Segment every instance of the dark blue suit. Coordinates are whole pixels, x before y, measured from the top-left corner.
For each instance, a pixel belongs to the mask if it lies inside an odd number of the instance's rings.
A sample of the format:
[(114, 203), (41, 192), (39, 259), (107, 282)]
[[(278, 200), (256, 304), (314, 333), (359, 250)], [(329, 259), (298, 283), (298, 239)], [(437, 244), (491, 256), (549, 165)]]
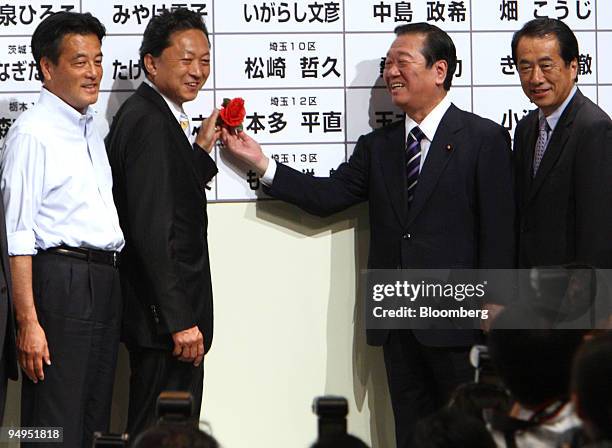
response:
[[(369, 269), (512, 268), (515, 262), (514, 200), (510, 140), (506, 130), (494, 122), (463, 111), (451, 105), (440, 122), (422, 168), (412, 204), (408, 205), (406, 194), (405, 153), (405, 127), (402, 121), (362, 136), (348, 162), (341, 165), (330, 178), (314, 178), (279, 164), (272, 187), (266, 190), (273, 196), (297, 205), (310, 213), (323, 216), (339, 211), (359, 202), (368, 201), (370, 220), (370, 245), (368, 263)], [(467, 358), (467, 349), (476, 339), (474, 332), (396, 331), (367, 330), (368, 344), (383, 345), (399, 447), (408, 446), (415, 420), (442, 404), (457, 384), (469, 379), (471, 372)]]

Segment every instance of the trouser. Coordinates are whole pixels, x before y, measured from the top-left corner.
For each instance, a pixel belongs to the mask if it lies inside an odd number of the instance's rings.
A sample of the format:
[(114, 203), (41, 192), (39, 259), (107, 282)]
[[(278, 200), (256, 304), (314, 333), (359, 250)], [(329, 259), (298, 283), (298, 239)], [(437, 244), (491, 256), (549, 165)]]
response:
[[(121, 296), (118, 270), (109, 265), (92, 263), (53, 253), (41, 252), (33, 258), (32, 276), (34, 297), (38, 319), (45, 333), (50, 353), (51, 366), (44, 366), (45, 379), (35, 384), (24, 375), (22, 384), (21, 427), (63, 427), (63, 446), (90, 448), (94, 431), (108, 432), (115, 369), (119, 340), (121, 312)], [(56, 443), (22, 443), (21, 446), (38, 448), (62, 446)]]
[(168, 350), (137, 347), (128, 347), (130, 358), (130, 391), (127, 430), (132, 441), (139, 434), (157, 422), (156, 409), (156, 404), (159, 394), (164, 391), (183, 391), (191, 393), (193, 400), (194, 419), (199, 420), (203, 389), (203, 380), (204, 376), (203, 363), (196, 367), (192, 363), (180, 361)]
[(4, 352), (4, 350), (0, 352), (0, 426), (2, 426), (3, 418), (5, 407), (6, 396), (7, 388), (7, 381), (6, 368), (5, 364), (6, 362)]
[(416, 338), (412, 330), (395, 330), (390, 332), (388, 339), (383, 346), (384, 357), (392, 406), (395, 422), (396, 444), (398, 448), (410, 448), (414, 427), (418, 420), (434, 412), (446, 404), (456, 386), (474, 380), (474, 370), (469, 361), (469, 347), (432, 347), (421, 344)]

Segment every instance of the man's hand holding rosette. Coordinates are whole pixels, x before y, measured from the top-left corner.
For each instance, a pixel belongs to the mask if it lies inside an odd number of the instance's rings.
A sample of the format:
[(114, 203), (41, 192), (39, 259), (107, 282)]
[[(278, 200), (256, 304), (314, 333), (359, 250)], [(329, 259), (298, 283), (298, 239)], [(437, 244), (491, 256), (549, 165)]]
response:
[(221, 138), (221, 134), (220, 129), (215, 125), (219, 116), (219, 110), (215, 108), (209, 117), (203, 121), (195, 140), (196, 144), (207, 152), (210, 153), (216, 141)]
[(243, 98), (235, 98), (231, 100), (226, 98), (223, 103), (223, 107), (219, 113), (216, 127), (220, 128), (221, 139), (223, 143), (223, 149), (254, 170), (261, 176), (266, 171), (269, 161), (261, 149), (260, 145), (243, 131), (243, 121), (246, 115)]
[(225, 98), (223, 102), (221, 110), (215, 108), (210, 116), (204, 120), (196, 138), (196, 143), (205, 150), (210, 153), (216, 141), (221, 139), (221, 130), (223, 129), (230, 133), (235, 134), (243, 131), (243, 121), (246, 115), (244, 104), (244, 100), (240, 98), (229, 99)]

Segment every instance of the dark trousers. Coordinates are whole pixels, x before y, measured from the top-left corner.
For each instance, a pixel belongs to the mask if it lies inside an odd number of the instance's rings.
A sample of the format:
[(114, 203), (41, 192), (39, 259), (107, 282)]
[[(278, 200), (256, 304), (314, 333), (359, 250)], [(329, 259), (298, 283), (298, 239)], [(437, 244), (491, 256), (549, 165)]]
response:
[(2, 426), (3, 418), (5, 407), (7, 388), (7, 378), (6, 371), (4, 351), (0, 352), (0, 426)]
[(197, 368), (190, 363), (180, 361), (168, 350), (128, 347), (130, 359), (130, 391), (127, 430), (132, 441), (139, 434), (157, 422), (156, 411), (156, 404), (159, 394), (164, 391), (181, 391), (190, 392), (193, 397), (194, 417), (199, 420), (200, 411), (202, 400), (204, 371), (202, 362)]
[(434, 412), (446, 404), (452, 392), (459, 385), (474, 379), (474, 370), (469, 361), (469, 347), (435, 347), (425, 346), (418, 341), (411, 330), (396, 330), (391, 332), (383, 348), (391, 401), (395, 421), (396, 443), (398, 448), (409, 448), (415, 425), (418, 420)]
[[(33, 257), (33, 286), (35, 303), (39, 321), (45, 332), (50, 354), (51, 366), (44, 366), (45, 379), (35, 384), (24, 375), (22, 385), (21, 408), (21, 427), (63, 427), (63, 446), (72, 448), (91, 447), (93, 431), (108, 431), (114, 376), (119, 340), (121, 312), (121, 297), (118, 271), (111, 266), (91, 263), (60, 255), (42, 252)], [(37, 448), (62, 446), (57, 444), (22, 444), (22, 448), (30, 446)]]

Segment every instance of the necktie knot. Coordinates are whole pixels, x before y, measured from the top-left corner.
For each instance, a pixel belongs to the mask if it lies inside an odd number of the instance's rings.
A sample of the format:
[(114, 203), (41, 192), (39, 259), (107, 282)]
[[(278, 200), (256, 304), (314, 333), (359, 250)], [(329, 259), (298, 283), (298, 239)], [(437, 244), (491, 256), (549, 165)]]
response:
[(423, 139), (426, 138), (425, 134), (422, 132), (418, 126), (415, 126), (409, 133), (408, 138), (408, 142), (411, 138), (413, 142), (414, 141), (421, 143), (419, 142)]
[(189, 125), (189, 120), (188, 116), (184, 113), (181, 113), (180, 118), (180, 122), (181, 128), (185, 131), (188, 129)]
[(545, 116), (541, 116), (539, 119), (539, 131), (542, 132), (547, 132), (547, 134), (550, 130), (550, 126)]

